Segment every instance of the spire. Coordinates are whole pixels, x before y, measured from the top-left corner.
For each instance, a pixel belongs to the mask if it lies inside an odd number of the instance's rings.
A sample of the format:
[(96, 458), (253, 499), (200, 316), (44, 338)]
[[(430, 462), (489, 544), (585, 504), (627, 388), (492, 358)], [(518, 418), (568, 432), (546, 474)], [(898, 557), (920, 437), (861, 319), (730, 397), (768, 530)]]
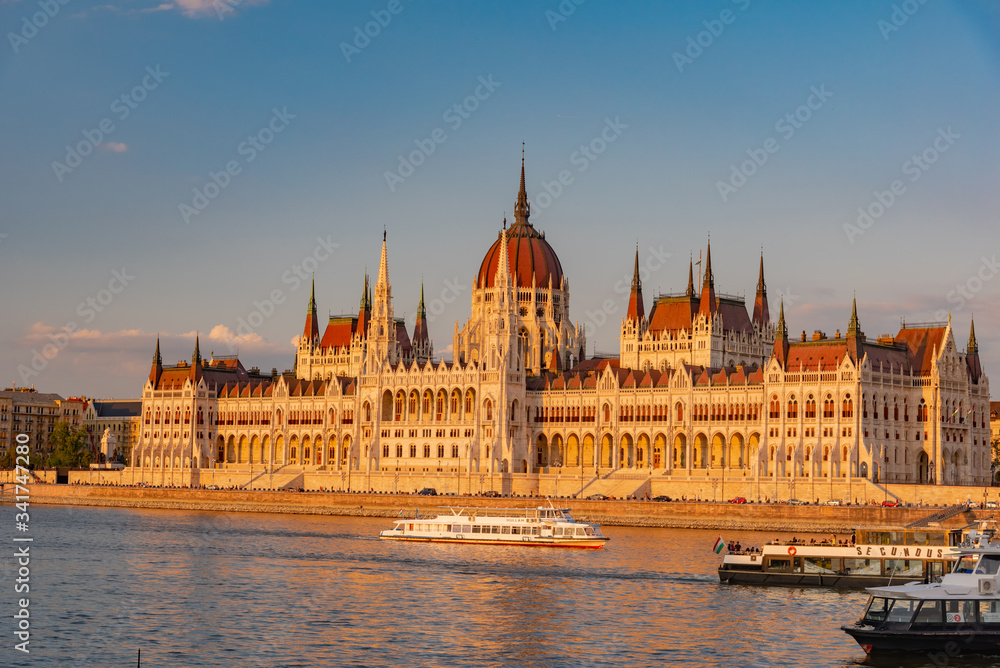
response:
[(312, 284), (311, 295), (308, 307), (303, 333), (303, 341), (314, 342), (319, 338), (317, 311), (315, 296), (315, 279), (313, 275)]
[(974, 316), (970, 328), (970, 337), (966, 352), (966, 362), (970, 379), (974, 384), (978, 383), (983, 374), (981, 364), (978, 353), (978, 344), (975, 336), (974, 323)]
[(195, 385), (201, 377), (202, 367), (202, 360), (200, 352), (199, 339), (198, 333), (196, 336), (196, 341), (194, 351), (192, 357), (189, 378)]
[(358, 321), (355, 334), (360, 334), (363, 338), (367, 332), (367, 325), (370, 318), (371, 306), (371, 302), (367, 268), (366, 270), (362, 296), (360, 302)]
[(420, 299), (417, 310), (416, 321), (414, 327), (414, 331), (412, 343), (415, 347), (419, 344), (429, 344), (429, 339), (424, 301), (424, 287), (421, 281)]
[(709, 241), (706, 254), (706, 263), (699, 308), (699, 313), (704, 314), (710, 321), (712, 316), (717, 310), (717, 301), (714, 288), (714, 276), (712, 272), (710, 240)]
[(783, 369), (787, 368), (789, 345), (787, 328), (784, 316), (783, 305), (783, 298), (780, 305), (779, 316), (773, 353), (775, 358)]
[(764, 276), (763, 253), (761, 253), (759, 275), (752, 322), (762, 329), (770, 320), (768, 303), (766, 293), (766, 286)]
[(494, 283), (494, 287), (507, 287), (511, 281), (508, 244), (506, 218), (504, 218), (504, 225), (501, 234), (500, 259), (497, 266)]
[(860, 330), (856, 304), (856, 295), (855, 295), (852, 302), (852, 313), (847, 333), (848, 337), (860, 335)]
[(530, 215), (530, 204), (527, 199), (525, 181), (524, 154), (524, 146), (522, 142), (522, 162), (520, 182), (520, 187), (515, 207), (515, 224), (528, 224), (528, 220)]
[(642, 298), (641, 283), (639, 272), (638, 245), (637, 244), (635, 255), (634, 274), (632, 282), (631, 293), (626, 318), (635, 322), (639, 322), (645, 318), (645, 312)]
[(150, 373), (149, 380), (154, 389), (157, 387), (160, 376), (162, 372), (162, 360), (160, 352), (159, 337), (157, 337), (157, 340)]
[(364, 278), (364, 282), (362, 296), (360, 302), (360, 311), (363, 312), (369, 309), (368, 302), (368, 278), (367, 269), (366, 269)]
[(386, 234), (384, 229), (379, 270), (377, 281), (377, 285), (388, 284), (387, 269)]
[(852, 360), (859, 364), (863, 357), (864, 334), (860, 329), (859, 319), (857, 314), (856, 299), (856, 294), (852, 301), (852, 313), (846, 336), (848, 353)]

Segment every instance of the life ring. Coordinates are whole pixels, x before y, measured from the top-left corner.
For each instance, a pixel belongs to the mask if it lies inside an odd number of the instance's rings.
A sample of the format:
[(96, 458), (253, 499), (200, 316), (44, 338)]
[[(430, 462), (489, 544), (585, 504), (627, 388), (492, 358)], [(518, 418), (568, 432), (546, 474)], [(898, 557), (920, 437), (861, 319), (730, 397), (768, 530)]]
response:
[(788, 553), (791, 557), (795, 555), (797, 551), (795, 547), (794, 546), (790, 546), (789, 548), (788, 546)]

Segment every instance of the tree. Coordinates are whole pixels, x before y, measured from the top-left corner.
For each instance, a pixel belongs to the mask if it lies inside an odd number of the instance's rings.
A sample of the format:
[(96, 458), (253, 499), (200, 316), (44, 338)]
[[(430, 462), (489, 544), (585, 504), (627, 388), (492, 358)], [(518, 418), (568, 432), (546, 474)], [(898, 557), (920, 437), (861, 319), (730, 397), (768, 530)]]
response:
[(74, 428), (63, 420), (55, 424), (54, 430), (49, 436), (49, 443), (53, 450), (46, 463), (51, 467), (62, 467), (81, 468), (89, 466), (92, 456), (89, 446), (86, 429), (80, 428)]
[(1000, 471), (1000, 437), (996, 437), (991, 440), (991, 453), (992, 457), (991, 466), (994, 482), (996, 479), (997, 471)]

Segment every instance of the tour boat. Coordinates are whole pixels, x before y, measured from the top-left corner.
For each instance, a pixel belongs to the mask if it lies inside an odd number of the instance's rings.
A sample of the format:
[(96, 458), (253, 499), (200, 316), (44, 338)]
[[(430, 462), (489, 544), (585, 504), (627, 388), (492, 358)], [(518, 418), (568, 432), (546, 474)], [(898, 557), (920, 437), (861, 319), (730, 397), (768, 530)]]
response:
[(568, 510), (552, 507), (522, 508), (489, 508), (445, 507), (446, 512), (434, 517), (423, 518), (419, 517), (396, 520), (393, 528), (380, 532), (380, 539), (477, 544), (564, 547), (599, 549), (610, 539), (603, 535), (598, 525), (572, 520)]
[(854, 625), (840, 627), (852, 636), (869, 655), (883, 655), (904, 652), (918, 652), (942, 656), (946, 659), (964, 654), (1000, 655), (1000, 574), (1000, 541), (991, 541), (994, 531), (984, 528), (981, 532), (969, 531), (969, 540), (957, 549), (957, 559), (951, 572), (944, 575), (940, 582), (925, 584), (915, 582), (901, 585), (867, 588), (870, 596), (862, 617)]
[(962, 530), (929, 528), (892, 530), (870, 529), (856, 529), (853, 543), (786, 541), (725, 555), (718, 571), (721, 582), (736, 584), (838, 587), (842, 588), (862, 588), (911, 581), (932, 582), (944, 575), (956, 558)]

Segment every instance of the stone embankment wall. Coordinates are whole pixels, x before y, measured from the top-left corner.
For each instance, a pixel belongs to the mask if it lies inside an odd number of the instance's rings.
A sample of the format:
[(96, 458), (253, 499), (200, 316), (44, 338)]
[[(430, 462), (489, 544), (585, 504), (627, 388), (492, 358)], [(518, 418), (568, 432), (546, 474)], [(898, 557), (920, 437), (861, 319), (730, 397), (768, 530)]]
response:
[[(30, 488), (30, 503), (235, 512), (258, 512), (397, 517), (401, 511), (410, 518), (417, 512), (434, 515), (440, 506), (532, 507), (546, 502), (537, 498), (501, 498), (399, 495), (392, 494), (142, 488), (71, 485), (34, 484)], [(933, 509), (912, 507), (888, 508), (869, 506), (832, 507), (696, 502), (599, 501), (558, 499), (556, 505), (571, 508), (575, 518), (607, 525), (777, 531), (781, 532), (846, 533), (855, 527), (902, 526), (929, 515)], [(993, 513), (979, 510), (954, 519), (948, 524), (963, 524)], [(10, 502), (10, 487), (2, 497)]]

